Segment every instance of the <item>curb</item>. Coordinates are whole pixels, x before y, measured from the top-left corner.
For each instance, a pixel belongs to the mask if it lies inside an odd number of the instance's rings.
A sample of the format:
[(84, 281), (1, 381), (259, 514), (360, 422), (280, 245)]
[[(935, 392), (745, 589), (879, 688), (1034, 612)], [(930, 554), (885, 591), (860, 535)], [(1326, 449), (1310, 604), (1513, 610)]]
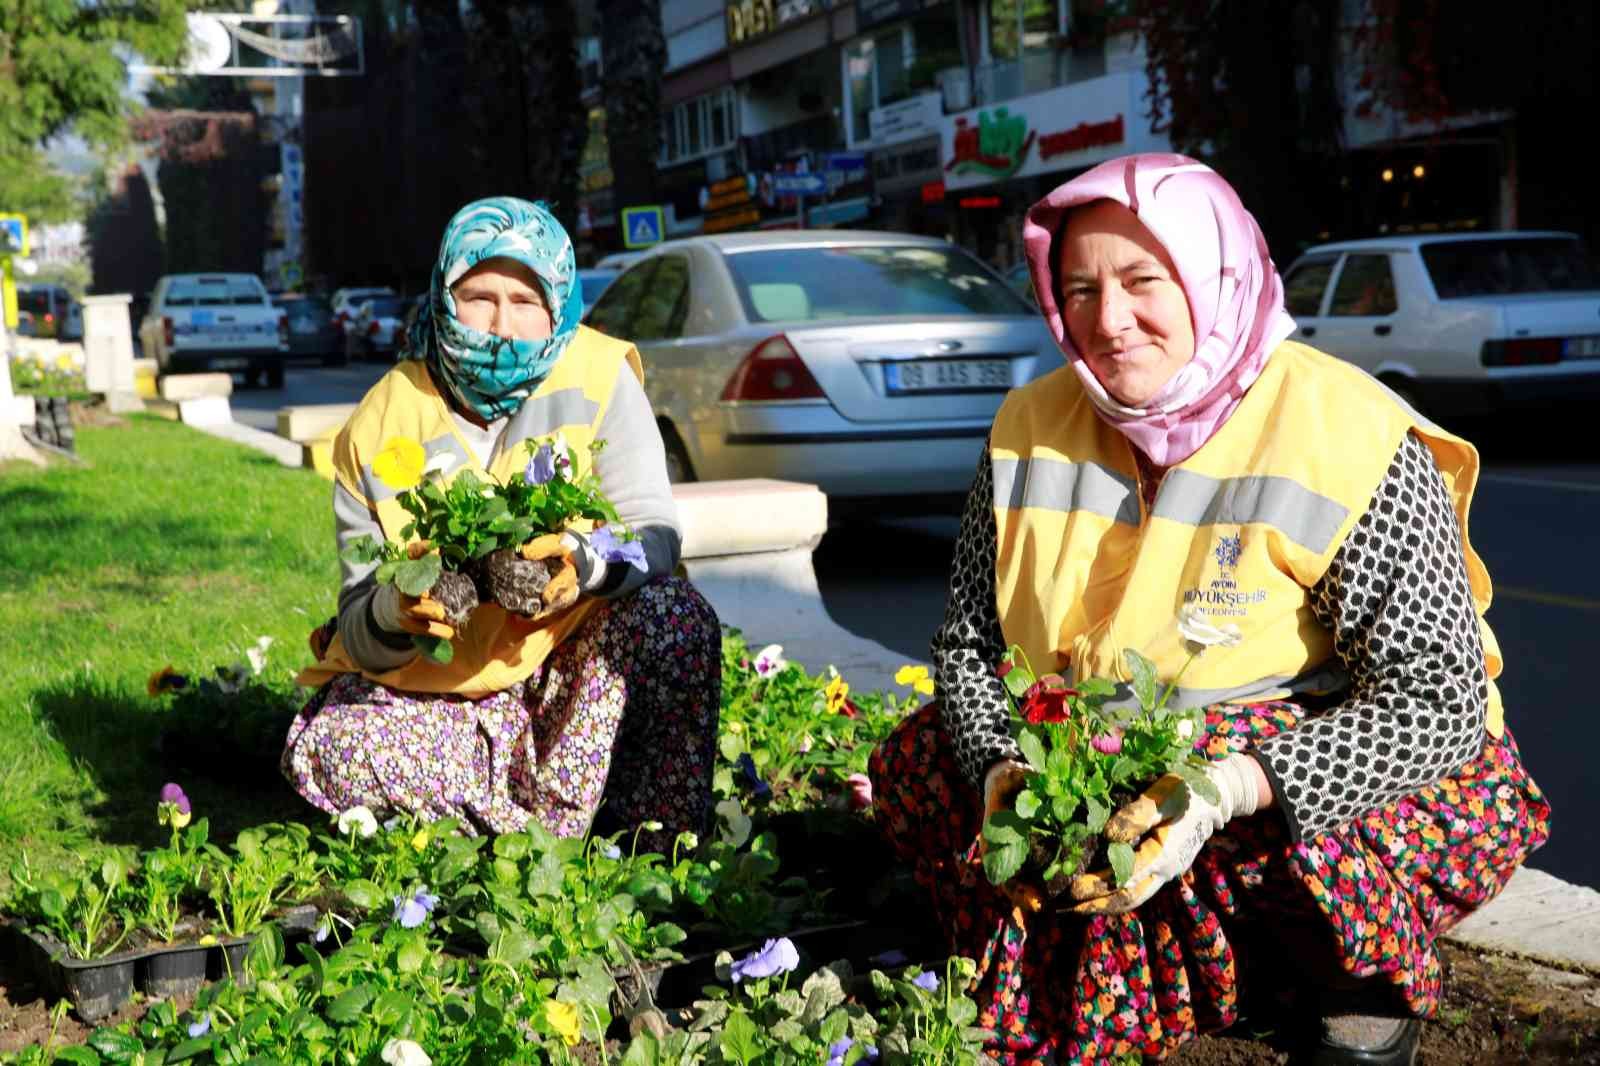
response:
[(1527, 958), (1551, 966), (1600, 976), (1600, 891), (1571, 884), (1536, 869), (1520, 867), (1500, 894), (1444, 935), (1444, 939), (1481, 949)]

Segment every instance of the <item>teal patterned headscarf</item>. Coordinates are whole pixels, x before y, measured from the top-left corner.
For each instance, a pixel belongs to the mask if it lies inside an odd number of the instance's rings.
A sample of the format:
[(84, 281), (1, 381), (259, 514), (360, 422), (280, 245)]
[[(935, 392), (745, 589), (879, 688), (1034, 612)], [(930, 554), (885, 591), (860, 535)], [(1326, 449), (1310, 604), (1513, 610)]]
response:
[[(515, 413), (564, 352), (576, 332), (582, 312), (582, 298), (571, 240), (546, 205), (503, 196), (477, 200), (458, 211), (445, 230), (432, 276), (429, 296), (408, 331), (406, 358), (425, 360), (459, 406), (491, 421)], [(450, 287), (480, 262), (499, 256), (526, 265), (538, 279), (551, 314), (553, 333), (544, 340), (509, 339), (466, 327), (458, 318)]]

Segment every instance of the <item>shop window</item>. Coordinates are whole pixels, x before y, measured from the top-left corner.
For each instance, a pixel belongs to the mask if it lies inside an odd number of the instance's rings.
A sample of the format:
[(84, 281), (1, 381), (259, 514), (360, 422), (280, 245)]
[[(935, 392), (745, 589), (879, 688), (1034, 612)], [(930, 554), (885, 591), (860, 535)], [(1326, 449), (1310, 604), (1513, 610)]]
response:
[(1105, 0), (989, 0), (980, 7), (984, 23), (985, 60), (980, 75), (980, 94), (985, 101), (998, 101), (1105, 74), (1104, 42), (1106, 29)]
[(1294, 267), (1284, 281), (1286, 310), (1294, 318), (1315, 317), (1320, 314), (1323, 297), (1334, 265), (1338, 261), (1336, 256), (1305, 260)]
[(727, 149), (733, 146), (737, 138), (736, 102), (732, 88), (727, 88), (677, 105), (663, 117), (660, 164), (667, 165)]
[(1392, 272), (1387, 254), (1354, 254), (1347, 256), (1336, 287), (1329, 314), (1333, 316), (1371, 317), (1390, 315), (1398, 309)]

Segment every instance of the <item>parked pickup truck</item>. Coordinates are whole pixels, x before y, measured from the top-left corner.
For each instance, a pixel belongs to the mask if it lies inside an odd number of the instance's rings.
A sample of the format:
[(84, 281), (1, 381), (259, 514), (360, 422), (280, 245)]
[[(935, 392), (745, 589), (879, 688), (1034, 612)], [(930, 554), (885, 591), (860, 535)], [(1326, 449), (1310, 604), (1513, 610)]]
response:
[(1326, 244), (1307, 249), (1285, 272), (1286, 304), (1299, 327), (1293, 337), (1368, 370), (1418, 407), (1437, 414), (1485, 414), (1513, 406), (1600, 397), (1600, 279), (1581, 241), (1572, 233), (1531, 231), (1412, 235)]
[(286, 312), (272, 304), (261, 280), (251, 273), (171, 274), (159, 279), (138, 333), (145, 357), (155, 359), (162, 374), (215, 370), (242, 372), (247, 383), (263, 382), (271, 388), (282, 388), (289, 347)]

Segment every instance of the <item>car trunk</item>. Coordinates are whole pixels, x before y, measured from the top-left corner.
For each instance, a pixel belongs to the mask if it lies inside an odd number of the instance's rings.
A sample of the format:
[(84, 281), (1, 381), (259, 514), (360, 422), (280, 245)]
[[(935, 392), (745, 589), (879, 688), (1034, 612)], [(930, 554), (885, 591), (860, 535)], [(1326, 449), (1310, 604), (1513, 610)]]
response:
[(1447, 306), (1471, 306), (1497, 311), (1504, 323), (1506, 339), (1587, 336), (1600, 335), (1600, 292), (1586, 291), (1582, 292), (1553, 292), (1466, 298), (1448, 301)]
[(782, 330), (841, 416), (854, 421), (873, 422), (940, 420), (986, 420), (992, 416), (1004, 391), (1059, 365), (1053, 344), (1036, 318), (949, 316), (928, 318), (852, 319), (826, 325), (795, 325)]

